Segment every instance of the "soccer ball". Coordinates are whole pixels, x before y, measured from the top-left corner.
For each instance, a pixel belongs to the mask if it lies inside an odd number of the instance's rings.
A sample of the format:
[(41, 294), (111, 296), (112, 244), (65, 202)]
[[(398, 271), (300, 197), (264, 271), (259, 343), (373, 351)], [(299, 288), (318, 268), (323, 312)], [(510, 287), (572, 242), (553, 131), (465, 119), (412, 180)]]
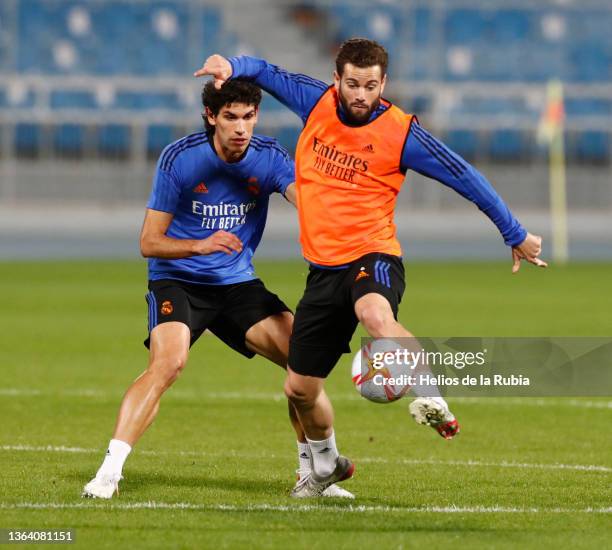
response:
[(352, 380), (357, 390), (361, 396), (373, 402), (380, 403), (387, 403), (395, 401), (404, 396), (410, 388), (409, 378), (412, 372), (410, 366), (398, 356), (397, 351), (402, 349), (398, 343), (390, 339), (376, 339), (364, 345), (355, 355), (352, 364)]

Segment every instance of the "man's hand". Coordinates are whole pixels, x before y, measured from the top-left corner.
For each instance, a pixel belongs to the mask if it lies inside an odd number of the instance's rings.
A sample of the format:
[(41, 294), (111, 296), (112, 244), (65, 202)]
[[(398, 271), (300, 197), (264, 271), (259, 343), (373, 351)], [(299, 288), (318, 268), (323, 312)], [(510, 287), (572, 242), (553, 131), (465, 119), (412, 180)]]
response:
[(207, 238), (196, 242), (195, 251), (197, 255), (206, 255), (218, 252), (223, 252), (230, 255), (234, 252), (241, 252), (243, 247), (239, 238), (234, 234), (221, 230), (219, 230)]
[(527, 233), (525, 240), (519, 245), (512, 248), (512, 256), (513, 262), (512, 273), (518, 272), (520, 268), (520, 264), (521, 260), (525, 260), (537, 266), (545, 268), (548, 264), (539, 258), (541, 251), (541, 247), (542, 237)]
[(218, 54), (214, 54), (205, 61), (201, 69), (197, 70), (194, 74), (195, 77), (200, 77), (210, 75), (214, 77), (215, 88), (220, 89), (224, 82), (228, 80), (232, 75), (232, 68), (230, 62), (222, 56)]

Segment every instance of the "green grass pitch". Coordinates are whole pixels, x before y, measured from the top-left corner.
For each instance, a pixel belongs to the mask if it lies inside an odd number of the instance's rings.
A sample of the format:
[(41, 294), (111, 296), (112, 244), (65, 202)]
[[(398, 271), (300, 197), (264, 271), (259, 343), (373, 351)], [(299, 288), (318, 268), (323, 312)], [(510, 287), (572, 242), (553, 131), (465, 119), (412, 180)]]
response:
[[(334, 501), (294, 502), (288, 497), (296, 469), (295, 443), (282, 394), (283, 371), (261, 359), (246, 360), (207, 335), (193, 349), (186, 371), (163, 399), (159, 417), (126, 462), (120, 496), (109, 502), (81, 500), (79, 492), (98, 467), (111, 434), (118, 405), (127, 386), (146, 366), (145, 262), (80, 262), (56, 263), (0, 263), (1, 312), (0, 317), (0, 528), (75, 528), (78, 548), (412, 548), (430, 544), (434, 548), (604, 548), (612, 538), (610, 399), (460, 399), (450, 402), (462, 425), (461, 436), (446, 442), (431, 429), (415, 425), (407, 413), (407, 399), (390, 405), (375, 405), (360, 398), (350, 385), (349, 356), (345, 356), (328, 381), (328, 391), (335, 404), (337, 437), (341, 451), (356, 460), (356, 477), (344, 485), (358, 496), (352, 503)], [(612, 264), (578, 264), (541, 270), (524, 265), (519, 275), (511, 276), (509, 263), (419, 263), (407, 265), (407, 288), (401, 308), (401, 321), (419, 336), (612, 336)], [(294, 307), (304, 286), (306, 269), (303, 263), (258, 263), (258, 271), (265, 283)]]

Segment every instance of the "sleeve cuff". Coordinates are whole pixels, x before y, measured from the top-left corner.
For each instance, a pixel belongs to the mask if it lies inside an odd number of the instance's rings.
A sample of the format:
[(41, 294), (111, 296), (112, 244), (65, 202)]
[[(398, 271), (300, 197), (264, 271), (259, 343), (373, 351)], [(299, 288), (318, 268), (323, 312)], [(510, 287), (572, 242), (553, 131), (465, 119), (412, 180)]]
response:
[(505, 240), (505, 244), (511, 247), (515, 247), (521, 244), (525, 239), (527, 235), (527, 231), (523, 227), (519, 225), (519, 227), (509, 236)]
[(228, 60), (231, 66), (232, 70), (232, 74), (230, 78), (230, 80), (234, 78), (236, 78), (240, 76), (240, 61), (238, 57), (229, 57)]

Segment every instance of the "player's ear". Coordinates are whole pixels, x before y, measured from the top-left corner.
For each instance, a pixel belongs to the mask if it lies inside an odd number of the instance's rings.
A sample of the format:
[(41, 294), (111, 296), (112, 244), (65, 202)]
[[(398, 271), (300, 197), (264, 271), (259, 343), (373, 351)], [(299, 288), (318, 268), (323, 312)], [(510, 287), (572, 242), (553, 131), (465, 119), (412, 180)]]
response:
[(333, 75), (334, 82), (334, 86), (336, 90), (336, 92), (339, 92), (340, 86), (340, 82), (341, 78), (337, 71), (335, 69)]
[(385, 74), (382, 79), (381, 84), (381, 92), (380, 90), (381, 95), (383, 94), (385, 86), (387, 82), (387, 74)]
[(210, 109), (211, 108), (206, 107), (205, 110), (205, 115), (208, 122), (211, 126), (215, 126), (216, 124), (216, 118), (215, 116)]

